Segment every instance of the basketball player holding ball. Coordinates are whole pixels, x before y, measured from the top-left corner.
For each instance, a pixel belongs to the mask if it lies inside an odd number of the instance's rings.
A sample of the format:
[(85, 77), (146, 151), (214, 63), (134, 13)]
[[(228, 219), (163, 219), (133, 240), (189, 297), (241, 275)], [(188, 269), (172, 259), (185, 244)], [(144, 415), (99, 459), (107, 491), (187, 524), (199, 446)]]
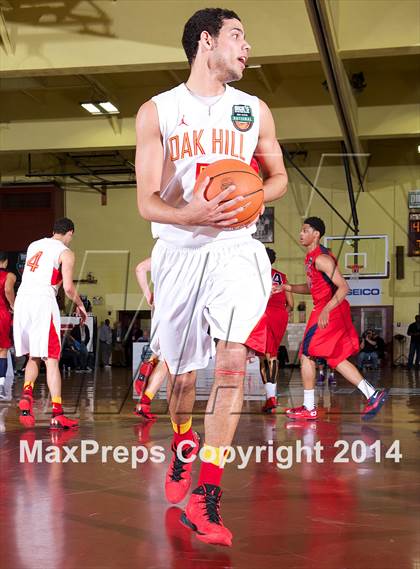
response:
[(205, 420), (204, 455), (197, 486), (193, 491), (181, 519), (203, 542), (231, 546), (232, 534), (224, 525), (220, 514), (221, 482), (225, 457), (220, 449), (232, 443), (243, 402), (243, 385), (248, 347), (263, 352), (265, 334), (253, 336), (252, 332), (264, 314), (271, 289), (270, 263), (263, 245), (251, 237), (256, 228), (246, 209), (251, 207), (247, 198), (235, 194), (235, 172), (227, 174), (228, 185), (221, 185), (215, 195), (206, 196), (207, 188), (214, 187), (215, 177), (206, 176), (194, 193), (195, 182), (205, 167), (223, 159), (237, 160), (246, 171), (255, 153), (264, 172), (263, 201), (273, 201), (283, 196), (287, 189), (287, 178), (271, 112), (261, 100), (227, 85), (242, 78), (250, 48), (240, 18), (232, 10), (204, 9), (195, 13), (185, 25), (182, 41), (191, 69), (187, 82), (159, 95), (141, 106), (136, 120), (137, 138), (136, 164), (139, 212), (143, 218), (152, 221), (152, 233), (157, 240), (152, 253), (152, 274), (155, 308), (153, 325), (159, 330), (159, 347), (170, 372), (167, 389), (173, 430), (173, 457), (167, 474), (165, 487), (167, 499), (174, 504), (185, 498), (191, 486), (191, 460), (198, 452), (198, 436), (192, 431), (192, 413), (195, 397), (194, 370), (207, 367), (212, 340), (217, 341), (214, 385), (209, 398)]

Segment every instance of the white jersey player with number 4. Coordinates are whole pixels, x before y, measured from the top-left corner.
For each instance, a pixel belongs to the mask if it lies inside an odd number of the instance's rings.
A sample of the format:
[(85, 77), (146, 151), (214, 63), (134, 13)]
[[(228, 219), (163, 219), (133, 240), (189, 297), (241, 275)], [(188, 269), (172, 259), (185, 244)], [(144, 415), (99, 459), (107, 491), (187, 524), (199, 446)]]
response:
[(60, 355), (60, 315), (56, 299), (57, 292), (62, 281), (61, 266), (60, 258), (63, 252), (70, 249), (60, 240), (52, 238), (43, 238), (32, 243), (28, 246), (26, 261), (21, 284), (17, 294), (14, 321), (15, 347), (18, 356), (30, 353), (31, 356), (44, 358), (51, 357), (58, 359)]
[(68, 247), (74, 232), (74, 224), (69, 218), (63, 218), (55, 222), (52, 237), (38, 240), (29, 245), (21, 284), (17, 294), (14, 309), (14, 343), (17, 356), (30, 355), (25, 370), (25, 378), (23, 394), (19, 403), (21, 425), (32, 428), (36, 422), (33, 413), (33, 387), (39, 372), (40, 359), (45, 359), (48, 385), (50, 390), (52, 406), (51, 428), (72, 428), (77, 426), (77, 421), (64, 417), (61, 398), (61, 377), (58, 364), (61, 350), (60, 323), (60, 315), (56, 297), (59, 288), (62, 283), (67, 297), (76, 305), (76, 309), (84, 322), (86, 318), (86, 312), (82, 302), (74, 287), (73, 280), (74, 254)]

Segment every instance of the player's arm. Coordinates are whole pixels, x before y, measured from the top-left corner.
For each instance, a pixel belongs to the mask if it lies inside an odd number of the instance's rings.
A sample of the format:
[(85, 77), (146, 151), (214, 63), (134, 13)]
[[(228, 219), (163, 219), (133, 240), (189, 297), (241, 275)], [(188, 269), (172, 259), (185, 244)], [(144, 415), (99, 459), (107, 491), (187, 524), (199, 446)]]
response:
[(287, 305), (286, 306), (286, 310), (289, 312), (293, 311), (294, 305), (294, 300), (293, 295), (291, 292), (287, 291), (285, 291), (286, 301)]
[(310, 294), (310, 290), (307, 284), (308, 283), (297, 284), (293, 284), (288, 283), (280, 285), (279, 292), (281, 291), (285, 291), (287, 297), (287, 293), (304, 294)]
[(333, 259), (328, 255), (319, 255), (315, 261), (315, 265), (318, 270), (326, 274), (337, 288), (335, 294), (323, 309), (318, 320), (318, 324), (320, 328), (324, 328), (328, 325), (329, 317), (329, 313), (343, 301), (349, 292), (349, 286), (341, 274), (338, 267)]
[[(147, 220), (167, 224), (173, 224), (185, 226), (213, 226), (222, 228), (236, 222), (235, 214), (244, 209), (239, 204), (244, 199), (240, 196), (228, 201), (229, 194), (235, 189), (232, 185), (210, 201), (205, 200), (204, 192), (209, 182), (208, 177), (203, 183), (199, 191), (194, 194), (190, 203), (182, 207), (176, 208), (166, 203), (160, 196), (160, 189), (164, 158), (163, 148), (156, 105), (153, 101), (148, 101), (139, 108), (136, 120), (136, 134), (137, 138), (135, 163), (137, 184), (137, 202), (140, 215)], [(223, 212), (237, 203), (237, 208), (229, 213)]]
[(77, 292), (73, 282), (73, 277), (75, 258), (74, 254), (71, 250), (67, 249), (60, 255), (61, 271), (63, 278), (63, 288), (66, 295), (76, 306), (76, 311), (84, 323), (86, 321), (87, 315), (85, 308)]
[(147, 302), (149, 306), (153, 306), (153, 294), (150, 289), (148, 281), (148, 274), (151, 270), (151, 258), (149, 257), (138, 264), (135, 271), (138, 284), (143, 292)]
[(14, 287), (16, 280), (16, 276), (12, 273), (8, 272), (5, 283), (5, 295), (11, 309), (13, 310), (15, 300), (15, 296)]
[(259, 138), (255, 152), (255, 156), (261, 166), (264, 176), (264, 201), (269, 202), (281, 198), (287, 191), (288, 176), (284, 165), (282, 152), (276, 136), (275, 125), (272, 114), (267, 105), (262, 101), (260, 101), (260, 127)]

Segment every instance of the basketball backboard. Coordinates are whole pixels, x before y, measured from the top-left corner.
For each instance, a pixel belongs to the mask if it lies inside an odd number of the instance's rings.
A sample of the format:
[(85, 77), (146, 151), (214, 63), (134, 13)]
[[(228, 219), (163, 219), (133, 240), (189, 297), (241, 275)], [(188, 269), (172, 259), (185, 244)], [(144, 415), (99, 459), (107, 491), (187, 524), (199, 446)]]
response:
[(347, 236), (324, 236), (324, 246), (331, 250), (332, 254), (338, 259), (340, 270), (345, 278), (389, 278), (389, 260), (388, 239), (388, 235), (360, 235), (356, 236), (351, 235)]

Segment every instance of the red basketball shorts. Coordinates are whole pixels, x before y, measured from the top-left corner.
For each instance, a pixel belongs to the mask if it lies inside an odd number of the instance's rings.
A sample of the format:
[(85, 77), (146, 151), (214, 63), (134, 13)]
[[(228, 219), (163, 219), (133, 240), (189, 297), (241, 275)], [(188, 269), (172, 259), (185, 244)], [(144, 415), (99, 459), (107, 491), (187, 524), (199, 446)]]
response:
[(12, 344), (11, 341), (11, 328), (12, 320), (10, 312), (7, 310), (0, 310), (0, 349), (6, 349), (10, 348)]
[(278, 350), (287, 328), (289, 313), (285, 310), (271, 310), (267, 309), (266, 313), (267, 319), (267, 335), (265, 353), (272, 357), (277, 357)]
[(318, 325), (318, 320), (323, 307), (315, 307), (312, 312), (306, 327), (300, 351), (300, 355), (304, 355), (310, 357), (325, 358), (330, 368), (335, 368), (340, 363), (359, 351), (359, 338), (352, 322), (349, 303), (345, 300), (329, 313), (329, 322), (326, 328), (321, 329)]

